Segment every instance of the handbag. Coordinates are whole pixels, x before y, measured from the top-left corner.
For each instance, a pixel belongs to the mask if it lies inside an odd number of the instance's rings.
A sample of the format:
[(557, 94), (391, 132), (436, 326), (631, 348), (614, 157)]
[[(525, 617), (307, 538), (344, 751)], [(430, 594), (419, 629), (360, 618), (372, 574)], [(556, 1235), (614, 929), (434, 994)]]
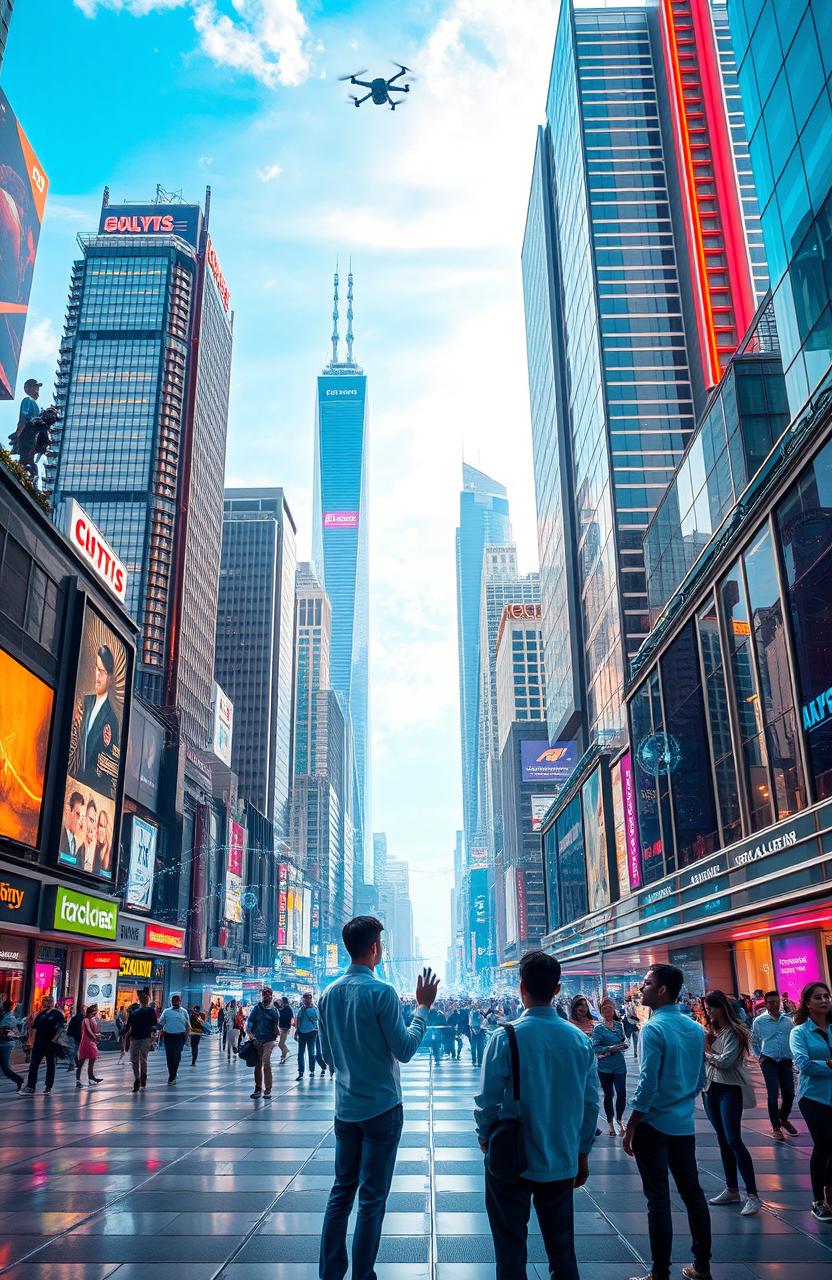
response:
[(238, 1057), (243, 1061), (245, 1065), (251, 1068), (256, 1067), (257, 1057), (257, 1044), (255, 1040), (249, 1038), (245, 1043), (238, 1051)]
[(508, 1038), (512, 1075), (513, 1097), (516, 1115), (500, 1119), (490, 1134), (485, 1158), (487, 1170), (494, 1178), (512, 1182), (521, 1176), (527, 1165), (523, 1126), (519, 1114), (520, 1086), (520, 1073), (519, 1054), (515, 1027), (508, 1022), (504, 1028)]

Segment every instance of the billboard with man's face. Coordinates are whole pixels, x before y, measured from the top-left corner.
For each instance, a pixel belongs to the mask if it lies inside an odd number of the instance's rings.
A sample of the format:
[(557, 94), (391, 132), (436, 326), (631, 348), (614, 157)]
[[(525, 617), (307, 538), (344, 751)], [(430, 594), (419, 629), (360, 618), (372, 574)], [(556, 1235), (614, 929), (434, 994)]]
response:
[(64, 811), (57, 856), (59, 864), (75, 867), (100, 880), (113, 882), (117, 847), (120, 788), (124, 764), (123, 737), (125, 702), (132, 680), (130, 653), (119, 637), (88, 603), (85, 611), (77, 671), (64, 800)]
[(16, 381), (38, 243), (48, 187), (47, 179), (4, 93), (0, 89), (0, 400), (14, 399)]

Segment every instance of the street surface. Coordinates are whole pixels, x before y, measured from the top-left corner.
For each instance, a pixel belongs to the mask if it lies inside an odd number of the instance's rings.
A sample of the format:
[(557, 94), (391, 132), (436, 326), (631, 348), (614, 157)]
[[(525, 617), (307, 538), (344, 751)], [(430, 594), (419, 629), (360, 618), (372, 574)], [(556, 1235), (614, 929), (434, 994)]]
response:
[[(185, 1051), (177, 1085), (167, 1088), (164, 1054), (152, 1053), (147, 1093), (133, 1097), (130, 1064), (104, 1053), (96, 1065), (105, 1082), (95, 1090), (76, 1090), (74, 1076), (59, 1068), (54, 1094), (15, 1097), (10, 1087), (3, 1092), (3, 1163), (0, 1175), (0, 1274), (10, 1280), (150, 1280), (313, 1280), (317, 1275), (319, 1229), (333, 1170), (332, 1082), (315, 1077), (296, 1084), (294, 1053), (284, 1068), (276, 1067), (273, 1100), (252, 1102), (253, 1073), (236, 1060), (228, 1067), (214, 1036), (203, 1043), (196, 1068)], [(432, 1065), (424, 1053), (403, 1070), (405, 1124), (379, 1258), (378, 1280), (493, 1280), (492, 1248), (483, 1201), (482, 1163), (472, 1129), (471, 1110), (477, 1075), (466, 1059)], [(832, 1227), (816, 1223), (809, 1214), (808, 1145), (802, 1118), (794, 1116), (801, 1135), (782, 1147), (771, 1140), (763, 1104), (743, 1124), (766, 1209), (758, 1218), (740, 1218), (737, 1207), (713, 1209), (715, 1280), (828, 1280), (832, 1273)], [(582, 1280), (622, 1280), (647, 1271), (646, 1213), (637, 1171), (601, 1119), (604, 1134), (596, 1139), (588, 1186), (576, 1194), (577, 1248)], [(706, 1195), (723, 1187), (715, 1138), (700, 1109), (697, 1147)], [(544, 1279), (549, 1271), (533, 1219), (528, 1276)], [(676, 1261), (689, 1261), (684, 1215), (678, 1217)]]

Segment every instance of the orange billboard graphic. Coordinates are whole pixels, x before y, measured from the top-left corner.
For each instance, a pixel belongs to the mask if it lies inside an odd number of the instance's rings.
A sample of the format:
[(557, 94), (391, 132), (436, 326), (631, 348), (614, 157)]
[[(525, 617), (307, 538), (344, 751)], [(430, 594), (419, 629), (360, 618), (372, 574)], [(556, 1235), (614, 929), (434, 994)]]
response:
[(33, 847), (38, 845), (43, 792), (54, 698), (52, 689), (6, 652), (0, 648), (0, 835)]

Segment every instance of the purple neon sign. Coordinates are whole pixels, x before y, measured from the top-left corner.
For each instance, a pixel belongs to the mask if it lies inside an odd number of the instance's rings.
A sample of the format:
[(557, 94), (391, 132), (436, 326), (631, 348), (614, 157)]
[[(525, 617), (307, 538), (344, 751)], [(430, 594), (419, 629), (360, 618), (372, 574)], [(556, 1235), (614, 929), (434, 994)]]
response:
[(627, 752), (620, 761), (620, 767), (624, 814), (626, 850), (629, 882), (631, 891), (640, 888), (642, 884), (642, 870), (640, 842), (638, 829), (635, 791), (631, 752)]

